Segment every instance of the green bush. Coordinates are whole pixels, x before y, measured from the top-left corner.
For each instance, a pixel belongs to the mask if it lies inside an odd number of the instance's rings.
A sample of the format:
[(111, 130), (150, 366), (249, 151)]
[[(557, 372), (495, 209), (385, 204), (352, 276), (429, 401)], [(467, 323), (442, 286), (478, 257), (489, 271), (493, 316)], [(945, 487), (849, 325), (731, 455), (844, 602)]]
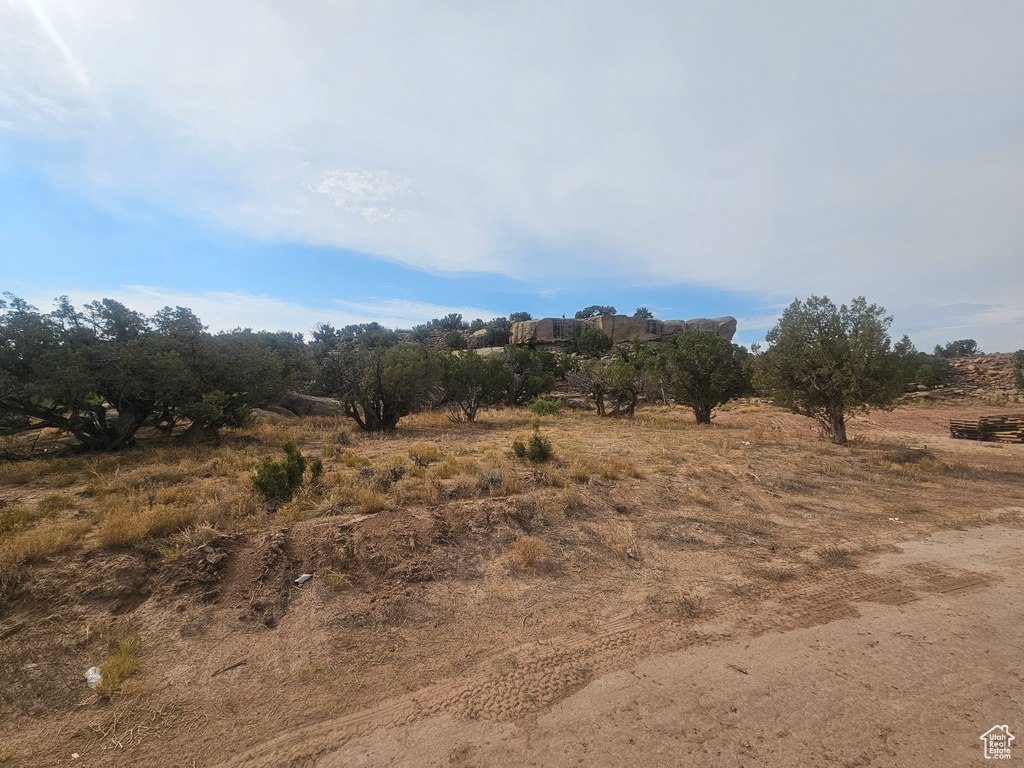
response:
[(539, 429), (535, 429), (534, 434), (532, 434), (526, 443), (517, 438), (512, 445), (512, 453), (514, 457), (522, 459), (524, 458), (536, 463), (542, 463), (547, 461), (551, 458), (552, 452), (552, 448), (550, 442), (540, 433)]
[(537, 398), (528, 408), (535, 414), (539, 416), (554, 415), (558, 413), (562, 410), (562, 402), (559, 400), (546, 400), (542, 398)]
[(598, 328), (590, 326), (576, 326), (570, 344), (570, 351), (586, 357), (600, 357), (609, 351), (613, 345), (612, 339)]
[(462, 332), (453, 329), (447, 332), (444, 337), (445, 345), (452, 350), (461, 350), (466, 348), (467, 342)]
[(1018, 350), (1014, 355), (1014, 359), (1016, 363), (1014, 374), (1015, 385), (1017, 389), (1024, 391), (1024, 350)]
[[(275, 461), (270, 457), (265, 457), (257, 467), (252, 482), (253, 490), (268, 501), (277, 502), (290, 500), (298, 488), (302, 485), (303, 477), (306, 467), (306, 460), (293, 442), (289, 441), (281, 445), (287, 457), (282, 461)], [(322, 462), (319, 463), (321, 474), (323, 470)]]

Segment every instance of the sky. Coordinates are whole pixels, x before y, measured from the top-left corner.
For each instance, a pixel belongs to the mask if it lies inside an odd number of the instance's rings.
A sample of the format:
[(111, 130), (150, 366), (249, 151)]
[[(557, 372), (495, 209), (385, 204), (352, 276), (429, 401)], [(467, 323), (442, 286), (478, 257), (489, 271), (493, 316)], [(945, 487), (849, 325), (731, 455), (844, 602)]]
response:
[(1024, 4), (1018, 0), (808, 2), (498, 2), (281, 1), (0, 0), (0, 287), (45, 308), (60, 294), (81, 302), (109, 296), (148, 313), (167, 305), (189, 306), (214, 330), (243, 326), (307, 332), (316, 323), (378, 322), (404, 328), (453, 311), (482, 319), (524, 310), (538, 316), (560, 316), (592, 304), (612, 304), (623, 314), (645, 305), (662, 319), (734, 315), (740, 343), (758, 342), (793, 299), (825, 294), (838, 303), (863, 295), (893, 315), (893, 337), (907, 333), (921, 350), (952, 339), (974, 338), (986, 352), (1024, 348)]

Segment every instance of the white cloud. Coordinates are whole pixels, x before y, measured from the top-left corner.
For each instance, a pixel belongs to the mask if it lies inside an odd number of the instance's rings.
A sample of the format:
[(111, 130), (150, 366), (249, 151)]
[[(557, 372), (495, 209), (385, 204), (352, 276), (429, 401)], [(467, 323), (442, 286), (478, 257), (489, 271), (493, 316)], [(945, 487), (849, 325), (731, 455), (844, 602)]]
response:
[[(396, 214), (396, 208), (391, 204), (410, 187), (410, 179), (391, 174), (387, 171), (365, 171), (351, 172), (332, 171), (325, 174), (323, 179), (319, 184), (306, 186), (311, 192), (324, 195), (333, 200), (336, 207), (359, 215), (372, 224), (391, 218)], [(377, 204), (382, 203), (388, 206), (386, 210)]]
[[(501, 313), (473, 307), (452, 307), (416, 301), (388, 298), (365, 302), (334, 302), (333, 306), (310, 306), (252, 294), (225, 292), (184, 292), (150, 286), (123, 285), (112, 291), (105, 291), (104, 296), (121, 302), (133, 309), (150, 315), (166, 306), (181, 306), (190, 308), (212, 331), (228, 330), (238, 327), (275, 331), (282, 330), (307, 332), (320, 322), (328, 322), (338, 327), (355, 323), (378, 322), (387, 327), (406, 328), (452, 313), (461, 313), (466, 321), (477, 318), (489, 319)], [(45, 312), (50, 309), (53, 295), (64, 292), (50, 290), (24, 297)], [(96, 295), (70, 291), (69, 298), (78, 306), (96, 299)]]
[(34, 0), (0, 7), (0, 126), (65, 145), (58, 172), (66, 183), (103, 195), (141, 196), (174, 212), (204, 218), (257, 237), (353, 248), (427, 269), (568, 277), (581, 272), (651, 286), (685, 282), (749, 291), (781, 300), (817, 292), (842, 302), (862, 293), (898, 315), (903, 307), (964, 302), (999, 304), (1010, 318), (1024, 310), (1024, 63), (1018, 48), (1024, 5), (1013, 0), (980, 4), (930, 0), (877, 4), (642, 3), (636, 7), (610, 2), (451, 4), (302, 4), (260, 1), (193, 4), (94, 0)]

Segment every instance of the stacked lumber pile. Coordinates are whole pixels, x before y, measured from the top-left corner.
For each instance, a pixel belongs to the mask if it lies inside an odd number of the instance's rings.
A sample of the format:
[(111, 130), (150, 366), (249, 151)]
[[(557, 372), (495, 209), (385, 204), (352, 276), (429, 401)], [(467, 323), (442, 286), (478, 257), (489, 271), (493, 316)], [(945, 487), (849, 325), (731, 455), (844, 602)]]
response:
[(950, 421), (950, 431), (953, 438), (969, 439), (1013, 443), (1024, 443), (1024, 415), (1009, 415), (1005, 416), (997, 416), (981, 417), (977, 419), (955, 419)]

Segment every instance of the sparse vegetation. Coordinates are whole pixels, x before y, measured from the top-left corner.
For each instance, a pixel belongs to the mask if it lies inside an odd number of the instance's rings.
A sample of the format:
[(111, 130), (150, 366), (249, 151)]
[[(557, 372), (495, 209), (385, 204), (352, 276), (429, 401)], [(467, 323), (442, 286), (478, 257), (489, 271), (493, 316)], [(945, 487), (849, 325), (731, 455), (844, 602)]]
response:
[(540, 432), (539, 428), (535, 428), (534, 432), (529, 437), (525, 443), (519, 438), (513, 441), (511, 450), (514, 457), (528, 460), (535, 463), (542, 463), (548, 461), (552, 455), (552, 448), (549, 440)]
[[(256, 469), (252, 482), (253, 490), (269, 502), (281, 502), (290, 500), (303, 481), (303, 475), (306, 469), (306, 460), (293, 442), (287, 441), (281, 446), (287, 457), (282, 461), (276, 461), (266, 456)], [(323, 467), (320, 461), (319, 472), (315, 473), (314, 481), (318, 479)]]
[(104, 660), (99, 666), (101, 676), (101, 680), (96, 691), (102, 696), (109, 698), (121, 692), (124, 681), (138, 670), (138, 656), (140, 645), (138, 636), (129, 636), (119, 641), (115, 652)]
[(523, 536), (518, 538), (513, 542), (510, 552), (510, 559), (514, 566), (519, 569), (535, 568), (548, 556), (548, 548), (542, 539), (534, 536)]

